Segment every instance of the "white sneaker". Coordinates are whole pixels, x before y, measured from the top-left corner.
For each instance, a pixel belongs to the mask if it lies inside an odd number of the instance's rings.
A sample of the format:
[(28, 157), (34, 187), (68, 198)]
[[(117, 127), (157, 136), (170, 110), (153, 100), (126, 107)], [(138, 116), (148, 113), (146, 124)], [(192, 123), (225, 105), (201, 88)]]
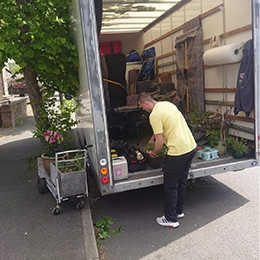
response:
[(185, 216), (184, 213), (179, 213), (181, 214), (177, 214), (177, 218), (180, 219), (184, 217)]
[(177, 228), (179, 226), (179, 222), (173, 222), (169, 221), (164, 217), (166, 216), (161, 216), (163, 217), (157, 217), (156, 219), (157, 223), (163, 226), (167, 226), (173, 228)]

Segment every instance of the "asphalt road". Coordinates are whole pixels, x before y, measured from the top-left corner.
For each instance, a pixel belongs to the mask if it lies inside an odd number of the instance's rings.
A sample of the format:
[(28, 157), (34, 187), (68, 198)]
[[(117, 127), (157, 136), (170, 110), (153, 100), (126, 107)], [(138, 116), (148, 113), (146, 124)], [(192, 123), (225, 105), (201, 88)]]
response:
[[(180, 220), (180, 226), (176, 229), (159, 226), (155, 221), (155, 217), (163, 215), (164, 199), (162, 186), (148, 188), (105, 196), (92, 204), (92, 214), (94, 222), (105, 216), (112, 216), (114, 223), (111, 227), (111, 236), (103, 241), (102, 250), (102, 259), (113, 260), (151, 260), (155, 259), (164, 260), (230, 260), (259, 259), (259, 167), (237, 172), (230, 172), (205, 178), (207, 182), (198, 182), (195, 188), (187, 190), (184, 212), (186, 217)], [(118, 234), (113, 234), (112, 230), (117, 230), (120, 224), (124, 230)]]
[(61, 213), (57, 216), (52, 215), (51, 211), (56, 205), (56, 201), (50, 192), (43, 194), (39, 194), (37, 186), (38, 173), (36, 164), (31, 164), (28, 168), (28, 158), (34, 159), (41, 154), (41, 149), (39, 139), (32, 138), (32, 130), (34, 130), (34, 120), (31, 115), (24, 120), (23, 124), (14, 128), (0, 128), (0, 221), (0, 260), (76, 260), (96, 259), (95, 248), (96, 243), (92, 239), (93, 228), (92, 223), (88, 217), (91, 216), (89, 209), (87, 205), (80, 211), (76, 209), (76, 203), (72, 202), (63, 202), (61, 206)]

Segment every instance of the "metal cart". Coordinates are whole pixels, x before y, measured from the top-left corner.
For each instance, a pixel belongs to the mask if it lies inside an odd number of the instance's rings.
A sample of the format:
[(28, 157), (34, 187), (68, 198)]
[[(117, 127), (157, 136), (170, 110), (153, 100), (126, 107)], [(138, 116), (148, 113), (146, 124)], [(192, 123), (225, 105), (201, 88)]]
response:
[(57, 215), (60, 213), (61, 207), (61, 202), (66, 201), (78, 200), (77, 209), (81, 210), (84, 206), (84, 197), (88, 195), (87, 179), (86, 168), (86, 149), (83, 150), (72, 150), (61, 152), (55, 154), (55, 162), (50, 164), (50, 175), (47, 174), (43, 165), (42, 158), (38, 158), (38, 189), (39, 193), (44, 194), (49, 190), (52, 194), (56, 201), (56, 206), (52, 210), (52, 214)]

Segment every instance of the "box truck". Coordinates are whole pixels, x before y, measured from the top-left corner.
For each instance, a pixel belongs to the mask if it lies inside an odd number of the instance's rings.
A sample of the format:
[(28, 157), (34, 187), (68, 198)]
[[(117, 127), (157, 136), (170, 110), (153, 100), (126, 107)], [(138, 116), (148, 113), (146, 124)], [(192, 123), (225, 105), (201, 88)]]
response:
[[(80, 90), (77, 98), (81, 104), (76, 116), (79, 121), (76, 133), (79, 146), (87, 148), (88, 160), (88, 173), (94, 175), (101, 194), (104, 195), (163, 184), (162, 168), (152, 168), (147, 161), (143, 170), (129, 172), (126, 159), (121, 156), (115, 157), (111, 151), (111, 143), (115, 140), (122, 140), (139, 148), (149, 139), (152, 132), (149, 123), (149, 116), (136, 105), (129, 104), (130, 96), (137, 96), (141, 91), (154, 88), (159, 97), (164, 97), (168, 87), (178, 101), (168, 94), (167, 99), (176, 101), (185, 116), (194, 115), (198, 116), (213, 111), (208, 115), (221, 115), (222, 121), (229, 120), (225, 132), (230, 136), (248, 141), (253, 149), (253, 153), (241, 159), (234, 159), (229, 152), (222, 155), (218, 153), (214, 155), (209, 146), (207, 151), (212, 153), (207, 158), (198, 153), (194, 159), (189, 174), (189, 178), (197, 178), (227, 172), (241, 170), (259, 165), (260, 144), (259, 103), (260, 98), (259, 37), (259, 0), (216, 0), (212, 1), (202, 0), (182, 0), (144, 28), (137, 30), (122, 30), (106, 33), (104, 11), (109, 3), (103, 0), (103, 23), (100, 35), (98, 34), (95, 4), (93, 0), (73, 0), (72, 5), (75, 37), (78, 50), (80, 63), (79, 68)], [(125, 78), (127, 85), (109, 78), (104, 71), (110, 71), (111, 64), (106, 60), (106, 56), (114, 57), (123, 53), (127, 58), (133, 49), (142, 56), (145, 51), (153, 50), (153, 74), (139, 81), (139, 77), (145, 63), (144, 56), (141, 61), (125, 62), (117, 66), (117, 71), (121, 71), (121, 67), (125, 66)], [(250, 83), (240, 87), (239, 83), (247, 75), (241, 70), (242, 62), (253, 69), (249, 77)], [(124, 90), (126, 94), (112, 99), (113, 91), (104, 86), (109, 83)], [(101, 46), (119, 44), (119, 49), (113, 53), (101, 55)], [(134, 83), (134, 90), (130, 86), (130, 80), (126, 80), (131, 70), (139, 72), (137, 79)], [(200, 136), (204, 131), (195, 131), (197, 143), (201, 142)], [(248, 50), (247, 45), (251, 45), (251, 56), (246, 60)], [(109, 59), (116, 67), (116, 58)], [(208, 144), (204, 142), (204, 153)], [(104, 58), (107, 66), (104, 70)], [(158, 86), (163, 88), (158, 92)], [(112, 48), (107, 52), (114, 52)], [(249, 105), (249, 109), (243, 105)], [(213, 132), (211, 137), (217, 134)], [(164, 76), (168, 78), (165, 82)]]

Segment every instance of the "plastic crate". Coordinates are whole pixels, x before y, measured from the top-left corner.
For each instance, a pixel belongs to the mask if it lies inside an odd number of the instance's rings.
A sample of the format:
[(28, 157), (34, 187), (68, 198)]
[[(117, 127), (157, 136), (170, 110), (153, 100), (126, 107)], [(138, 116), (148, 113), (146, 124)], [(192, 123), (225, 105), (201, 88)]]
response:
[(204, 147), (204, 149), (198, 150), (197, 151), (197, 157), (201, 159), (204, 157), (202, 155), (203, 151), (210, 149), (209, 150), (212, 148), (208, 147)]
[(215, 148), (207, 148), (203, 150), (202, 151), (202, 159), (206, 161), (211, 160), (218, 158), (218, 150)]
[(202, 152), (205, 150), (203, 149), (201, 150), (197, 150), (197, 157), (201, 159), (202, 159)]

